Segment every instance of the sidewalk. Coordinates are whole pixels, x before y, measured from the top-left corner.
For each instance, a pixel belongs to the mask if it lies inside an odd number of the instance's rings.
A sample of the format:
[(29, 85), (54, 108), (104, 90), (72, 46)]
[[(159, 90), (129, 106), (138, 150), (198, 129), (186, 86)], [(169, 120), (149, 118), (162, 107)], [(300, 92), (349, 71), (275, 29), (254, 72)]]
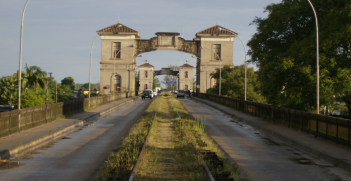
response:
[(125, 98), (114, 101), (110, 103), (105, 104), (93, 109), (80, 113), (71, 116), (64, 119), (54, 121), (48, 124), (46, 124), (30, 129), (23, 131), (19, 133), (16, 133), (0, 138), (0, 159), (7, 159), (11, 156), (15, 155), (19, 152), (21, 152), (32, 149), (50, 140), (58, 137), (68, 132), (73, 130), (77, 126), (83, 126), (85, 122), (98, 117), (102, 115), (106, 114), (123, 105), (134, 101), (140, 97), (133, 97), (131, 98)]
[(288, 128), (281, 125), (274, 124), (270, 122), (243, 112), (241, 112), (218, 103), (213, 102), (209, 100), (192, 97), (193, 100), (198, 101), (210, 106), (236, 118), (240, 121), (250, 125), (256, 129), (264, 133), (277, 138), (283, 141), (287, 144), (294, 147), (299, 149), (317, 158), (320, 158), (327, 161), (331, 163), (335, 166), (339, 167), (351, 172), (351, 148), (347, 148), (347, 146), (338, 144), (334, 142), (320, 138), (316, 138), (312, 135)]

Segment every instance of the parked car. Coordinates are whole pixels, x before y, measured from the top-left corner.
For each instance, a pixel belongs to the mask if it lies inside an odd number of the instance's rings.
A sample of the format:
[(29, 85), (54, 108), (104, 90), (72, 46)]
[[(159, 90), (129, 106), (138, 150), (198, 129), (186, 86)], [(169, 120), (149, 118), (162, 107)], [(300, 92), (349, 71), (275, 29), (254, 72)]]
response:
[(183, 97), (184, 99), (185, 95), (185, 91), (183, 90), (178, 90), (177, 97), (178, 98), (179, 97)]
[(177, 94), (179, 92), (176, 90), (175, 89), (174, 94)]
[(154, 97), (153, 91), (150, 89), (145, 89), (142, 93), (141, 98), (142, 96), (142, 99), (148, 98), (153, 99)]

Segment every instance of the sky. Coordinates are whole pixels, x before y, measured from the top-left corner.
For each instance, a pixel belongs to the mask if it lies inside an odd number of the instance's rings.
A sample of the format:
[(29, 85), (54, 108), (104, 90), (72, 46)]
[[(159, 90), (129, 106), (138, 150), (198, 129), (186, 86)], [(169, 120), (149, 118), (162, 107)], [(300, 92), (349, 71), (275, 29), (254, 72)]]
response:
[[(245, 45), (256, 31), (257, 26), (249, 24), (257, 17), (265, 18), (268, 14), (264, 12), (265, 7), (273, 3), (280, 3), (282, 0), (247, 0), (243, 1), (233, 0), (220, 0), (216, 1), (202, 0), (73, 0), (30, 0), (25, 11), (23, 31), (22, 71), (25, 66), (39, 66), (43, 71), (51, 72), (56, 81), (60, 82), (65, 77), (72, 76), (76, 83), (85, 83), (89, 82), (90, 51), (93, 40), (96, 35), (96, 31), (119, 22), (137, 31), (142, 39), (149, 39), (156, 36), (155, 32), (178, 32), (187, 40), (192, 40), (197, 32), (201, 31), (217, 24), (228, 29), (238, 33)], [(20, 32), (22, 13), (26, 0), (0, 0), (0, 77), (11, 75), (17, 71), (19, 66)], [(190, 65), (195, 66), (196, 61), (190, 54), (173, 51), (156, 51), (145, 53), (137, 59), (138, 64), (145, 60), (154, 65), (156, 70), (173, 65), (181, 66), (188, 60)], [(101, 43), (99, 37), (93, 47), (91, 83), (100, 83), (100, 57)], [(234, 65), (244, 64), (245, 56), (243, 45), (237, 37), (234, 41), (234, 56), (233, 61)], [(163, 76), (157, 76), (162, 82)]]

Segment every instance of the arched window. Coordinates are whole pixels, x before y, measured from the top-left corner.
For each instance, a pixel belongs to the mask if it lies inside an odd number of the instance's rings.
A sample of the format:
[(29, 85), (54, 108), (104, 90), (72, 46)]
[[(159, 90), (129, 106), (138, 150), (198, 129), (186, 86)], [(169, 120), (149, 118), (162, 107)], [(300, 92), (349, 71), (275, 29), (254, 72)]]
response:
[(148, 71), (146, 69), (145, 74), (146, 79), (148, 76)]
[(115, 77), (115, 86), (114, 84), (115, 89), (113, 90), (117, 91), (121, 91), (121, 76), (117, 75)]
[(144, 86), (144, 90), (147, 89), (148, 89), (148, 84), (145, 84)]
[(188, 78), (188, 71), (185, 71), (185, 78)]
[(185, 85), (185, 91), (188, 91), (188, 85)]

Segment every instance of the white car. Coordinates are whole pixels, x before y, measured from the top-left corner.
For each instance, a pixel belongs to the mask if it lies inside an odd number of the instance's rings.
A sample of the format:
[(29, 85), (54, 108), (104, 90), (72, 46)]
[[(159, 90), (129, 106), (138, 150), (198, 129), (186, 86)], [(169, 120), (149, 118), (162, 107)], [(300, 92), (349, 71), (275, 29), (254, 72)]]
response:
[(157, 96), (157, 92), (156, 89), (153, 89), (153, 94), (155, 98)]

